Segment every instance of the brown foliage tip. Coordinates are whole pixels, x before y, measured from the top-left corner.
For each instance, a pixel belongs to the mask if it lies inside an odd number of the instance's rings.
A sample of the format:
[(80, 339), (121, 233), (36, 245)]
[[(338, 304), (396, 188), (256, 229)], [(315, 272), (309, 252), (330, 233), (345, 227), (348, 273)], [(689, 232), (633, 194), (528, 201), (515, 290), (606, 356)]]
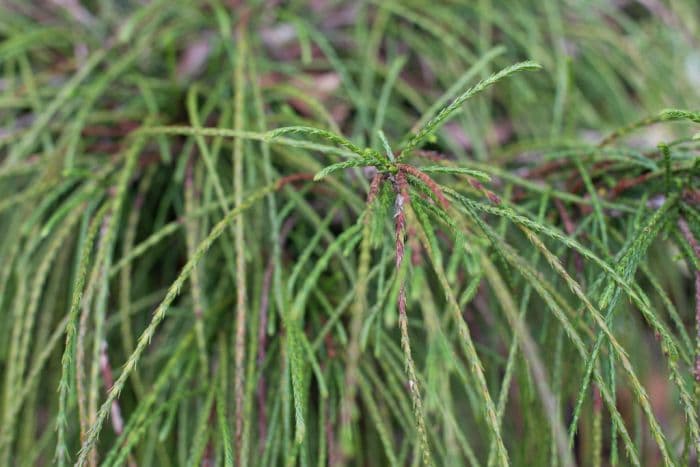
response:
[(416, 234), (416, 229), (411, 225), (408, 230), (408, 239), (411, 250), (411, 264), (414, 266), (418, 266), (421, 261), (421, 245)]
[(431, 191), (438, 200), (444, 209), (448, 209), (449, 203), (447, 199), (444, 195), (438, 184), (427, 175), (423, 172), (416, 168), (410, 165), (406, 164), (398, 164), (399, 170), (404, 171), (415, 177), (419, 179), (428, 186)]
[(404, 202), (410, 202), (407, 182), (403, 172), (399, 171), (395, 178), (396, 199), (395, 204), (395, 221), (396, 255), (396, 268), (399, 269), (402, 263), (404, 255), (404, 243), (405, 221)]
[(371, 204), (376, 198), (379, 191), (381, 181), (382, 181), (384, 176), (380, 173), (376, 173), (373, 177), (371, 182), (370, 187), (367, 198), (367, 205)]
[(469, 181), (471, 186), (475, 189), (480, 191), (494, 204), (500, 204), (502, 199), (494, 193), (483, 186), (483, 184), (478, 181), (474, 179), (470, 178)]

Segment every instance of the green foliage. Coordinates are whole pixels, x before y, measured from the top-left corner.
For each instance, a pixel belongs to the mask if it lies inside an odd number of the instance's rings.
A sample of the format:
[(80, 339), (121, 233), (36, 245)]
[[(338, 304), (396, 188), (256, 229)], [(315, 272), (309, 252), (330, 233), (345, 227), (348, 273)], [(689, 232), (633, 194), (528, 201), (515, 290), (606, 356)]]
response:
[(697, 101), (700, 10), (696, 2), (473, 1), (263, 2), (184, 1), (52, 2), (50, 8), (13, 0), (0, 4), (0, 465), (523, 465), (695, 465), (700, 442), (700, 113), (682, 109)]

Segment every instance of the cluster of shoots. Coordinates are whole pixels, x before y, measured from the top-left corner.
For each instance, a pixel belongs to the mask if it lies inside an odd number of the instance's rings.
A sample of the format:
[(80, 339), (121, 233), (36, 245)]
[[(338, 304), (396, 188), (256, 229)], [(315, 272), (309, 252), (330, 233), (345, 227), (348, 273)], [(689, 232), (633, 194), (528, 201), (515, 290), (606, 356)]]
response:
[[(696, 42), (691, 33), (697, 5), (617, 2), (464, 2), (248, 2), (244, 9), (220, 1), (54, 2), (60, 17), (14, 1), (0, 10), (0, 58), (0, 419), (0, 465), (369, 465), (656, 465), (694, 465), (700, 446), (700, 115), (696, 110), (660, 109), (697, 89), (678, 77), (673, 86), (658, 78), (677, 65), (663, 47)], [(676, 32), (647, 41), (656, 13)], [(104, 21), (80, 4), (99, 5)], [(697, 51), (687, 46), (690, 76)], [(642, 105), (655, 110), (640, 120)]]

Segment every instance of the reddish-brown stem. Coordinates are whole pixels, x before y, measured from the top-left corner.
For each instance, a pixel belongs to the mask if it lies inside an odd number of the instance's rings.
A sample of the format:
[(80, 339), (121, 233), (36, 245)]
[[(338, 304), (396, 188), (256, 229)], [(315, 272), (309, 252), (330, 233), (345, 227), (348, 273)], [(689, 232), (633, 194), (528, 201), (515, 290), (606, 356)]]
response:
[(608, 200), (612, 200), (618, 197), (620, 194), (629, 189), (645, 182), (655, 174), (651, 172), (649, 172), (633, 178), (620, 180), (610, 191), (607, 197)]
[(529, 169), (525, 169), (526, 171), (522, 176), (523, 178), (530, 179), (535, 179), (544, 177), (552, 173), (559, 172), (562, 168), (566, 167), (570, 164), (570, 160), (561, 159), (548, 162), (528, 170)]
[(281, 178), (277, 180), (276, 185), (276, 189), (280, 189), (286, 185), (292, 183), (303, 180), (313, 180), (314, 174), (308, 173), (295, 173), (297, 174), (292, 174)]

